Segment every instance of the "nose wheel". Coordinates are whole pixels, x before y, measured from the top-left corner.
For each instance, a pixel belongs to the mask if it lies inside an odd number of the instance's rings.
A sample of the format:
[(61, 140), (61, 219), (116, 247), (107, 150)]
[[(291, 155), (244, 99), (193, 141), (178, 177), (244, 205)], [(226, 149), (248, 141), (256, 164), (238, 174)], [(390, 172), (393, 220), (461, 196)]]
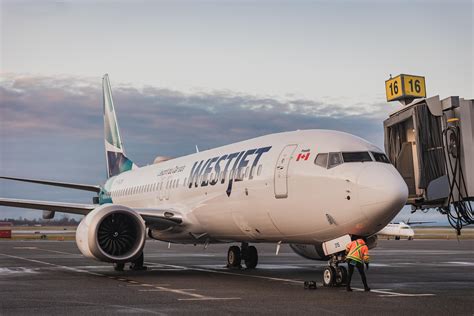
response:
[(329, 266), (326, 267), (323, 272), (323, 285), (327, 287), (338, 287), (347, 284), (347, 269), (343, 266), (339, 266), (339, 264), (344, 262), (342, 256), (334, 255), (329, 261)]
[(255, 246), (249, 246), (248, 243), (242, 243), (242, 247), (235, 246), (231, 246), (228, 251), (227, 258), (227, 268), (236, 268), (240, 269), (242, 260), (243, 260), (247, 269), (253, 269), (257, 267), (258, 261), (258, 252)]

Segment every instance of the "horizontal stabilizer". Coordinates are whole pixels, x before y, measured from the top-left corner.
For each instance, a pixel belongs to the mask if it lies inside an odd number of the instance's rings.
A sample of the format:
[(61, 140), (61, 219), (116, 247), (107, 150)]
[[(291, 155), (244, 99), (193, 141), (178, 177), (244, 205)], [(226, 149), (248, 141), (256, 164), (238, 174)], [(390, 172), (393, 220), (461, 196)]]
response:
[(74, 189), (94, 192), (99, 193), (101, 189), (100, 186), (96, 185), (90, 185), (73, 183), (61, 182), (44, 180), (30, 179), (26, 178), (8, 177), (0, 176), (0, 179), (4, 179), (18, 181), (33, 183), (46, 185), (55, 186)]

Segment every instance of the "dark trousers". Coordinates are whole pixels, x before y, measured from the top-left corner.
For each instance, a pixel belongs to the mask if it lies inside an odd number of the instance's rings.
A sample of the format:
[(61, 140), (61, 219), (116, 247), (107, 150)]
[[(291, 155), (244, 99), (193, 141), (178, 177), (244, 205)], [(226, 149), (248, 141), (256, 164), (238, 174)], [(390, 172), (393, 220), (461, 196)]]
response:
[(351, 263), (356, 263), (355, 267), (358, 269), (359, 273), (361, 276), (362, 281), (364, 285), (364, 288), (367, 289), (368, 287), (366, 278), (363, 265), (362, 263), (357, 262), (350, 260), (348, 262), (348, 272), (347, 288), (350, 288), (351, 281), (354, 270), (354, 265), (350, 263), (353, 262)]

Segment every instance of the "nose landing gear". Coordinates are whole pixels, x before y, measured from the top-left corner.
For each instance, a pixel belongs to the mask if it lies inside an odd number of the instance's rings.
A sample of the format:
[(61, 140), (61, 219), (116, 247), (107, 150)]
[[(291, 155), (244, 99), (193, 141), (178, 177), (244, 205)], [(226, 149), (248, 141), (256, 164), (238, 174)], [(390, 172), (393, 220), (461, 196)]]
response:
[(244, 260), (245, 265), (247, 269), (253, 269), (257, 266), (258, 262), (258, 252), (255, 246), (249, 246), (247, 242), (242, 242), (241, 247), (235, 246), (229, 247), (227, 258), (227, 268), (234, 268), (241, 269), (241, 261)]
[(332, 258), (328, 262), (329, 266), (324, 269), (323, 276), (323, 285), (329, 287), (338, 287), (346, 284), (347, 280), (347, 269), (343, 266), (339, 266), (339, 264), (344, 263), (344, 256), (336, 254), (330, 257)]

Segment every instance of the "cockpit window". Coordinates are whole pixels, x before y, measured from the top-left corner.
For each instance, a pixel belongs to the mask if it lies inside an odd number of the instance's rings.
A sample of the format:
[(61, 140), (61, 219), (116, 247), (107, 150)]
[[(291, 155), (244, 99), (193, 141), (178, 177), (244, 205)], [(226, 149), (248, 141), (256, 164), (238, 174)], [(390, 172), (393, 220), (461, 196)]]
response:
[(367, 152), (343, 152), (342, 154), (344, 163), (357, 162), (361, 162), (372, 161), (372, 159), (369, 153)]
[[(319, 166), (329, 169), (344, 163), (363, 162), (369, 162), (374, 161), (386, 163), (390, 163), (386, 155), (382, 153), (373, 152), (369, 153), (370, 152), (332, 152), (330, 153), (321, 153), (316, 156), (314, 163)], [(371, 154), (374, 156), (372, 158)]]
[(341, 153), (337, 152), (338, 153), (329, 153), (328, 168), (331, 168), (343, 163), (342, 157)]
[(386, 155), (382, 153), (374, 152), (372, 152), (373, 158), (374, 156), (375, 161), (380, 162), (386, 163), (390, 163), (390, 162)]
[(328, 153), (322, 153), (318, 154), (314, 162), (315, 164), (324, 168), (327, 168), (328, 157)]

